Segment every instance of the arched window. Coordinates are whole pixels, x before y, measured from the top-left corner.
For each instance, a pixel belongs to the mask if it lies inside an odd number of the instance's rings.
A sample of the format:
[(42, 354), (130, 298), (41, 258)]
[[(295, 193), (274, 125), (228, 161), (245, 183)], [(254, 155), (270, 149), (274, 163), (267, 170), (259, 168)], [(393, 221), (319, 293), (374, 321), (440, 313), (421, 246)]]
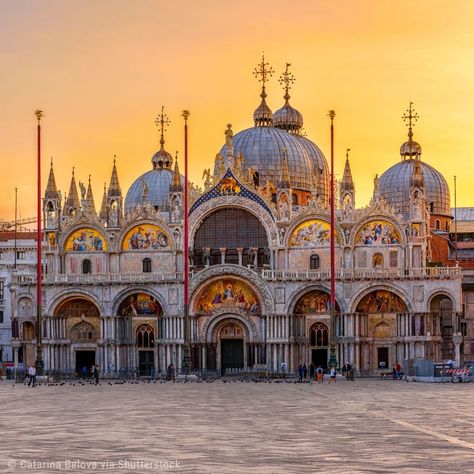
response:
[(448, 221), (446, 221), (445, 226), (446, 231), (450, 230), (449, 229), (449, 226)]
[(87, 274), (91, 273), (91, 261), (88, 259), (86, 259), (82, 261), (82, 272), (83, 274)]
[(311, 255), (310, 260), (310, 269), (312, 270), (316, 270), (320, 268), (320, 258), (318, 255), (314, 254), (315, 255)]
[(316, 323), (311, 330), (311, 336), (310, 338), (312, 347), (324, 347), (328, 346), (328, 329), (326, 325), (322, 323)]
[(292, 204), (293, 206), (297, 206), (298, 204), (298, 197), (294, 192), (292, 195)]
[(434, 203), (432, 202), (429, 203), (430, 213), (433, 213), (434, 209)]
[(146, 273), (150, 273), (152, 270), (152, 263), (150, 258), (144, 258), (142, 262), (143, 272)]
[(435, 227), (438, 231), (440, 228), (440, 221), (441, 220), (437, 219), (435, 221)]
[(154, 346), (154, 333), (153, 329), (150, 325), (144, 324), (139, 326), (137, 330), (137, 347), (144, 349), (152, 349)]

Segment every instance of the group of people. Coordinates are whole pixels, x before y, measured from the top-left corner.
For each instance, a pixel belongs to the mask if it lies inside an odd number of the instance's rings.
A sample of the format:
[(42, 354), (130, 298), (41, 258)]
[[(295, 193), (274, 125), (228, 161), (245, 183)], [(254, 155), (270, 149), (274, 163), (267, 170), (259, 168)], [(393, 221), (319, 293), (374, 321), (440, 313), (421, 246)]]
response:
[(89, 372), (87, 366), (83, 366), (82, 369), (82, 375), (83, 379), (87, 379), (88, 375), (91, 374), (94, 380), (96, 385), (98, 385), (99, 381), (99, 370), (97, 366), (96, 365), (92, 365)]
[(403, 372), (402, 374), (402, 369), (400, 364), (397, 360), (396, 362), (392, 367), (392, 378), (395, 380), (399, 380), (402, 378)]
[[(309, 380), (315, 380), (319, 383), (324, 383), (324, 368), (320, 365), (316, 366), (312, 363), (311, 363), (308, 370), (307, 364), (300, 364), (298, 369), (298, 373), (299, 377), (298, 382), (302, 383), (303, 381), (308, 379), (308, 373), (309, 375)], [(336, 369), (332, 366), (329, 371), (329, 379), (328, 383), (336, 383)]]

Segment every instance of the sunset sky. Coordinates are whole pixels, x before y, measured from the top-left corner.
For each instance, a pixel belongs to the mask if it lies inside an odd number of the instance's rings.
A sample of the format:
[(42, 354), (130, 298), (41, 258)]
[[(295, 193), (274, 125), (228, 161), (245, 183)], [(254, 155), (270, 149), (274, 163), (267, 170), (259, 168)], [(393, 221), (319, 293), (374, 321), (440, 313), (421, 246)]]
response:
[(269, 106), (275, 111), (283, 104), (283, 92), (277, 80), (286, 62), (291, 62), (296, 81), (291, 92), (291, 104), (303, 113), (307, 136), (317, 143), (329, 159), (329, 109), (336, 109), (336, 172), (342, 176), (345, 149), (349, 146), (358, 207), (367, 204), (372, 194), (374, 176), (400, 160), (399, 147), (408, 133), (400, 117), (412, 100), (420, 117), (413, 136), (423, 147), (422, 159), (443, 173), (452, 190), (453, 174), (458, 176), (458, 206), (473, 206), (474, 163), (471, 157), (474, 146), (474, 50), (474, 1), (311, 0), (231, 1), (97, 1), (3, 0), (0, 4), (0, 161), (1, 165), (0, 218), (13, 218), (14, 186), (19, 188), (19, 207), (22, 217), (35, 216), (35, 108), (44, 109), (43, 179), (46, 184), (50, 157), (53, 156), (57, 183), (63, 194), (68, 190), (73, 165), (78, 179), (86, 182), (91, 173), (97, 208), (100, 204), (104, 180), (109, 181), (114, 153), (117, 157), (119, 176), (124, 195), (132, 182), (151, 167), (150, 158), (160, 145), (154, 120), (163, 104), (172, 122), (166, 137), (166, 149), (173, 154), (178, 149), (182, 166), (183, 139), (181, 109), (190, 109), (190, 178), (200, 185), (203, 168), (210, 167), (224, 140), (225, 125), (232, 122), (234, 133), (253, 125), (252, 115), (259, 102), (260, 87), (251, 74), (263, 51), (276, 72), (267, 88)]

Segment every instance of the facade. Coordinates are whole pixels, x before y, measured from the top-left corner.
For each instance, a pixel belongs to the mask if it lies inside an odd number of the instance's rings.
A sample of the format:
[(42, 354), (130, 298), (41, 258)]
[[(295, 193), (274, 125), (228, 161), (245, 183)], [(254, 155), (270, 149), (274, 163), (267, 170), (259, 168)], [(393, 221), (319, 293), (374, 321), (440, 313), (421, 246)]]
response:
[[(204, 170), (204, 191), (192, 185), (189, 200), (189, 224), (191, 351), (193, 369), (220, 373), (252, 367), (279, 370), (283, 362), (292, 371), (301, 363), (327, 366), (330, 328), (329, 174), (326, 159), (318, 146), (302, 134), (303, 115), (289, 104), (290, 74), (287, 69), (281, 78), (285, 87), (284, 106), (273, 114), (266, 102), (266, 65), (263, 61), (258, 70), (262, 78), (261, 104), (254, 113), (254, 126), (234, 135), (230, 124), (225, 132), (225, 143), (215, 158), (214, 171)], [(74, 173), (66, 200), (60, 200), (52, 167), (44, 197), (44, 243), (45, 254), (43, 343), (46, 370), (71, 372), (96, 363), (105, 374), (136, 372), (143, 375), (166, 371), (169, 363), (180, 369), (183, 357), (183, 181), (176, 160), (165, 150), (164, 127), (167, 119), (161, 112), (161, 148), (152, 158), (152, 169), (135, 180), (124, 199), (115, 160), (109, 186), (104, 192), (100, 211), (96, 212), (91, 186), (81, 185), (78, 193)], [(459, 267), (430, 266), (433, 222), (449, 223), (449, 190), (442, 175), (421, 160), (421, 147), (413, 141), (411, 105), (408, 141), (402, 145), (400, 162), (374, 181), (374, 194), (369, 207), (355, 209), (355, 189), (347, 156), (338, 198), (336, 225), (336, 306), (335, 331), (339, 365), (350, 362), (359, 373), (369, 373), (407, 359), (461, 360), (461, 275)], [(33, 314), (21, 308), (34, 308), (36, 280), (32, 277), (13, 277), (12, 290), (14, 313), (14, 346), (20, 348), (26, 345), (25, 326), (35, 325)], [(28, 352), (26, 363), (35, 362)]]
[[(14, 351), (12, 345), (12, 329), (16, 331), (12, 326), (14, 312), (18, 310), (13, 304), (12, 293), (12, 278), (17, 282), (24, 277), (28, 279), (36, 273), (36, 232), (22, 231), (16, 232), (3, 229), (0, 233), (0, 362), (14, 362)], [(33, 344), (34, 334), (34, 327), (27, 324), (23, 327), (24, 333), (21, 338), (24, 342), (23, 348), (17, 345), (16, 362), (22, 364), (24, 358), (35, 358), (35, 348)], [(27, 305), (21, 309), (23, 315), (33, 316), (34, 310), (31, 299)], [(14, 340), (17, 344), (19, 334), (15, 334)]]

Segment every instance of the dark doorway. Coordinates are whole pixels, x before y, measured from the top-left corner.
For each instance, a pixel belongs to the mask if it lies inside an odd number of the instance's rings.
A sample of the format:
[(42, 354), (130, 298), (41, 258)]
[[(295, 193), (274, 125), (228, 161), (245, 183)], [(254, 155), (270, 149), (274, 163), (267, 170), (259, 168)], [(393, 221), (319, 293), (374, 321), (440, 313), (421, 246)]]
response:
[(154, 376), (154, 351), (150, 350), (151, 351), (139, 351), (139, 376)]
[(327, 349), (313, 349), (312, 352), (312, 362), (316, 368), (320, 366), (325, 369), (327, 369), (327, 364), (328, 358)]
[(389, 366), (389, 349), (385, 347), (379, 347), (378, 350), (378, 367), (382, 369), (387, 369)]
[(95, 351), (85, 350), (77, 350), (76, 353), (76, 371), (78, 374), (82, 374), (82, 370), (85, 365), (88, 375), (91, 375), (91, 366), (96, 364), (95, 357)]
[(222, 339), (221, 342), (221, 363), (222, 375), (225, 375), (225, 369), (242, 369), (244, 365), (243, 339)]

